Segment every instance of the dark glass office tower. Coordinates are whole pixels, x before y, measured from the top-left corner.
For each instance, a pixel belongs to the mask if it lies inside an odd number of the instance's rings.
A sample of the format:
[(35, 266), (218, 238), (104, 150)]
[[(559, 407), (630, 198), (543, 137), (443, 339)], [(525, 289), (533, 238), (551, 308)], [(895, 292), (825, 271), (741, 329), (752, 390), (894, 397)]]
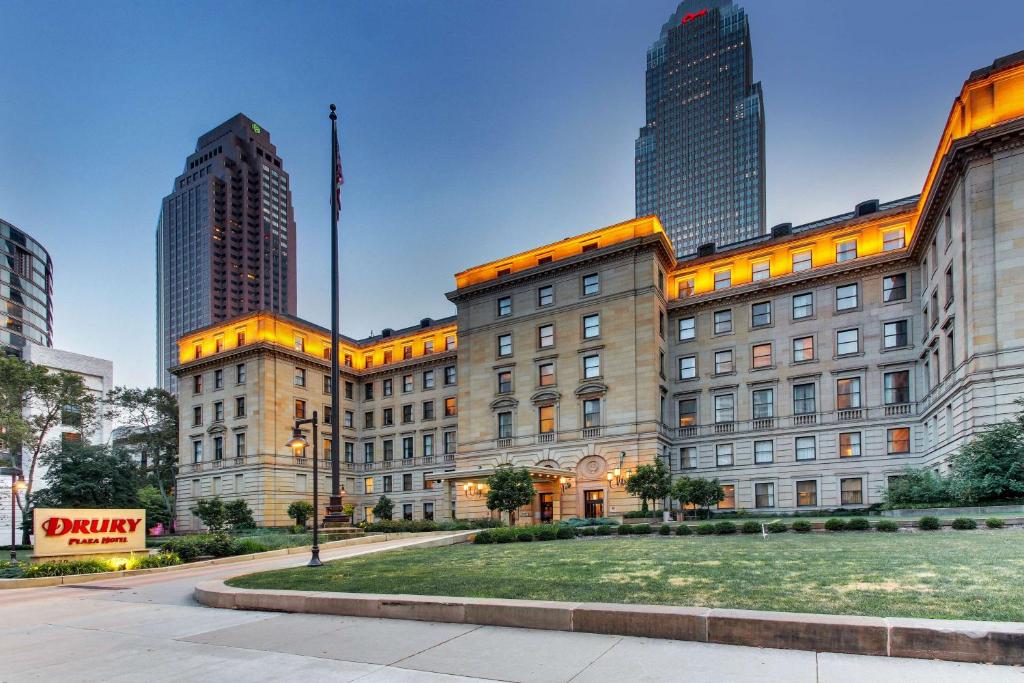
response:
[(172, 193), (163, 199), (156, 235), (157, 285), (157, 379), (159, 386), (176, 392), (176, 380), (166, 369), (178, 363), (176, 340), (182, 335), (197, 328), (247, 312), (264, 309), (296, 315), (296, 237), (289, 179), (267, 130), (240, 113), (199, 138), (194, 153), (186, 158), (184, 173), (176, 178)]
[(48, 347), (52, 346), (53, 330), (52, 300), (53, 292), (53, 264), (47, 250), (36, 240), (12, 224), (0, 219), (0, 304), (3, 308), (3, 324), (0, 328), (0, 352), (21, 357), (27, 344), (32, 343)]
[(761, 85), (754, 82), (748, 20), (743, 9), (726, 0), (684, 0), (662, 29), (658, 40), (648, 49), (646, 75), (646, 124), (640, 131), (635, 150), (636, 216), (658, 214), (679, 256), (696, 253), (698, 246), (712, 241), (721, 246), (759, 235), (765, 231), (764, 120)]

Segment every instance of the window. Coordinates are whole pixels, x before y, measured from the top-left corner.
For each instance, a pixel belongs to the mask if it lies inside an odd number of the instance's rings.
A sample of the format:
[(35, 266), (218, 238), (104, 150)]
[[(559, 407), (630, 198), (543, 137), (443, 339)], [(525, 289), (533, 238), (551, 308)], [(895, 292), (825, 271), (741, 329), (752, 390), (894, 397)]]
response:
[(388, 462), (393, 460), (394, 451), (394, 447), (393, 440), (387, 439), (382, 442), (383, 461)]
[(589, 295), (596, 294), (600, 291), (599, 278), (599, 274), (591, 274), (583, 277), (583, 295)]
[(883, 251), (886, 252), (903, 248), (905, 245), (905, 235), (903, 227), (894, 229), (883, 231)]
[(812, 336), (807, 336), (793, 339), (793, 362), (803, 362), (813, 360), (815, 356), (814, 351), (814, 340)]
[(952, 302), (954, 298), (954, 288), (953, 269), (952, 265), (945, 271), (945, 306), (949, 306)]
[(681, 341), (691, 340), (695, 338), (695, 318), (691, 317), (678, 319), (678, 340)]
[(510, 296), (506, 296), (504, 297), (500, 297), (497, 301), (497, 315), (500, 317), (510, 315), (512, 312), (512, 301)]
[(715, 396), (715, 422), (720, 424), (733, 422), (735, 417), (734, 404), (734, 395), (730, 394), (723, 394)]
[(724, 350), (722, 351), (715, 352), (715, 374), (723, 374), (733, 372), (733, 354), (732, 350)]
[(768, 368), (773, 365), (772, 354), (772, 347), (771, 343), (765, 343), (752, 346), (753, 368)]
[(722, 489), (724, 496), (723, 500), (717, 504), (717, 508), (721, 510), (730, 510), (735, 509), (735, 485), (728, 484), (722, 485)]
[(323, 377), (323, 382), (322, 387), (323, 393), (327, 394), (331, 393), (332, 387), (331, 378), (328, 374)]
[(751, 322), (752, 326), (757, 327), (770, 325), (772, 321), (771, 302), (760, 302), (752, 305), (751, 310)]
[(304, 337), (297, 335), (294, 338), (294, 350), (302, 352), (304, 351)]
[(413, 391), (413, 378), (411, 374), (403, 375), (403, 393), (409, 393)]
[(214, 389), (220, 389), (224, 387), (223, 369), (218, 369), (214, 371)]
[(856, 309), (859, 304), (858, 287), (857, 283), (836, 287), (836, 310), (839, 311)]
[(947, 374), (951, 373), (955, 370), (956, 361), (954, 341), (954, 332), (951, 327), (946, 336)]
[(456, 438), (457, 432), (453, 431), (447, 431), (443, 433), (443, 446), (445, 454), (454, 454), (456, 447)]
[(413, 358), (413, 349), (412, 345), (404, 345), (402, 349), (403, 355), (403, 360), (407, 360)]
[(860, 478), (844, 478), (840, 480), (841, 500), (841, 505), (858, 505), (863, 504), (863, 480)]
[(353, 411), (346, 410), (344, 414), (343, 421), (344, 419), (343, 426), (347, 428), (354, 428), (354, 415)]
[(353, 358), (351, 354), (344, 354), (343, 363), (345, 366), (350, 368), (353, 367)]
[(306, 387), (306, 369), (296, 367), (294, 371), (294, 385), (300, 387)]
[(716, 311), (714, 314), (714, 334), (724, 334), (732, 332), (732, 313), (731, 309), (726, 310)]
[(402, 459), (410, 459), (414, 457), (414, 438), (411, 436), (402, 437)]
[(836, 243), (836, 262), (843, 262), (857, 258), (857, 241), (855, 240), (845, 240)]
[(193, 463), (201, 463), (203, 459), (203, 442), (200, 440), (194, 440), (193, 443)]
[(434, 452), (433, 444), (434, 444), (434, 434), (424, 434), (422, 439), (423, 453), (423, 457), (428, 457), (433, 456)]
[(679, 427), (685, 427), (697, 424), (697, 398), (689, 398), (687, 399), (681, 399), (678, 401)]
[(793, 385), (793, 411), (795, 415), (806, 415), (816, 413), (816, 386), (812, 383), (805, 383)]
[(350, 442), (345, 442), (344, 447), (344, 458), (346, 463), (354, 463), (354, 443)]
[(500, 412), (498, 415), (498, 439), (505, 439), (512, 437), (512, 412)]
[(345, 381), (344, 386), (344, 395), (346, 399), (354, 399), (354, 383), (349, 381)]
[(847, 378), (837, 380), (837, 409), (841, 410), (854, 409), (859, 409), (861, 405), (860, 382), (860, 378)]
[(600, 355), (590, 355), (583, 358), (584, 378), (587, 379), (593, 379), (601, 376), (600, 359)]
[(423, 520), (434, 520), (434, 504), (431, 502), (424, 502), (423, 505)]
[(816, 446), (815, 437), (811, 436), (803, 436), (795, 438), (795, 458), (798, 461), (813, 460), (816, 458)]
[(663, 340), (665, 337), (665, 329), (666, 317), (664, 311), (659, 310), (659, 335)]
[(444, 417), (453, 417), (457, 415), (457, 397), (446, 397), (444, 400)]
[(754, 419), (766, 419), (774, 417), (774, 393), (773, 389), (760, 389), (752, 391), (752, 413)]
[(543, 387), (546, 386), (551, 386), (555, 384), (555, 371), (553, 363), (544, 363), (539, 365), (538, 366), (538, 385)]
[(213, 422), (222, 422), (224, 419), (224, 406), (222, 401), (218, 401), (213, 403)]
[(413, 420), (413, 408), (412, 404), (407, 404), (402, 406), (402, 423), (411, 423)]
[(422, 420), (430, 420), (434, 419), (434, 401), (424, 401), (422, 404)]
[(756, 282), (769, 279), (770, 275), (770, 260), (763, 260), (752, 263), (752, 281)]
[(695, 281), (693, 277), (688, 277), (686, 278), (677, 278), (676, 282), (677, 288), (677, 294), (678, 298), (683, 298), (691, 296), (694, 294)]
[(434, 370), (428, 370), (423, 372), (422, 377), (422, 386), (424, 390), (433, 389), (435, 385), (434, 374)]
[(587, 399), (583, 401), (583, 424), (584, 428), (601, 427), (601, 412), (599, 399)]
[(196, 394), (202, 393), (203, 387), (203, 375), (193, 375), (193, 393)]
[(775, 498), (774, 483), (755, 483), (754, 489), (755, 495), (755, 508), (771, 508), (775, 507)]
[(730, 443), (726, 444), (717, 444), (715, 448), (716, 454), (716, 466), (720, 467), (733, 465), (733, 444)]
[(498, 394), (512, 393), (512, 374), (511, 370), (498, 371), (497, 377), (498, 383)]
[[(754, 441), (754, 462), (757, 464), (765, 464), (773, 462), (773, 441), (769, 440)], [(764, 506), (758, 505), (759, 508)]]
[(727, 288), (731, 286), (731, 270), (726, 270), (714, 271), (714, 290), (719, 290)]
[(194, 359), (198, 359), (202, 357), (202, 344), (195, 344), (193, 349)]
[(240, 432), (235, 434), (235, 453), (236, 457), (245, 457), (246, 453), (246, 436), (245, 432)]
[(383, 350), (383, 364), (388, 364), (392, 363), (393, 359), (393, 350)]
[(444, 369), (444, 384), (447, 386), (455, 385), (457, 376), (456, 373), (456, 366), (446, 366)]
[(365, 477), (364, 480), (364, 492), (368, 494), (374, 492), (374, 481), (373, 477)]
[(364, 428), (371, 429), (375, 427), (374, 420), (374, 411), (365, 411), (364, 414)]
[[(404, 503), (403, 506), (403, 519), (409, 521), (413, 521), (413, 514), (412, 510), (413, 506), (411, 503)], [(404, 490), (410, 490), (409, 488)], [(411, 476), (410, 474), (406, 476)]]
[(365, 442), (364, 445), (364, 462), (369, 463), (374, 463), (374, 442)]
[(797, 507), (810, 507), (817, 506), (817, 482), (813, 480), (796, 481)]
[(892, 428), (887, 430), (887, 453), (891, 455), (898, 454), (910, 454), (910, 429), (906, 427)]
[(425, 340), (423, 343), (423, 354), (428, 355), (432, 354), (434, 350), (434, 344), (433, 340)]
[(192, 422), (193, 426), (199, 426), (203, 424), (202, 406), (193, 406), (193, 420)]
[(240, 347), (245, 345), (246, 341), (246, 336), (244, 331), (240, 331), (236, 333), (236, 346)]
[(901, 320), (885, 323), (883, 326), (883, 342), (884, 348), (888, 349), (904, 347), (909, 344), (908, 331), (908, 320)]
[(953, 235), (952, 226), (951, 213), (948, 208), (945, 213), (943, 222), (944, 224), (944, 229), (945, 245), (948, 247), (952, 242)]
[(382, 392), (383, 396), (388, 397), (393, 395), (393, 379), (387, 378), (382, 381)]
[(696, 356), (691, 355), (678, 358), (678, 378), (681, 380), (696, 378)]
[(393, 408), (389, 407), (383, 409), (382, 414), (382, 426), (392, 426), (394, 423), (393, 412)]
[(503, 357), (512, 355), (513, 351), (512, 342), (512, 334), (503, 334), (498, 336), (498, 355)]
[(544, 306), (551, 305), (553, 302), (554, 293), (552, 284), (538, 288), (538, 306)]
[(554, 326), (550, 324), (543, 325), (538, 328), (538, 348), (546, 348), (554, 346)]
[(540, 406), (538, 412), (538, 429), (539, 433), (546, 434), (554, 432), (554, 421), (555, 407), (552, 405)]
[(901, 273), (883, 277), (883, 294), (882, 298), (885, 303), (905, 300), (907, 297), (907, 277), (905, 273)]
[(455, 349), (457, 344), (457, 340), (456, 335), (446, 335), (445, 340), (445, 350), (450, 351)]
[(840, 355), (854, 354), (859, 352), (859, 329), (838, 330), (836, 340), (836, 355)]
[(697, 468), (697, 451), (696, 447), (680, 447), (680, 468), (685, 469)]
[(236, 384), (242, 384), (246, 383), (246, 364), (243, 363), (236, 365)]
[(374, 399), (374, 386), (373, 382), (367, 382), (363, 384), (364, 394), (364, 400), (370, 401)]
[(584, 339), (590, 339), (600, 337), (600, 318), (599, 314), (591, 314), (583, 317), (583, 335)]
[(810, 317), (814, 315), (813, 293), (805, 293), (794, 295), (792, 301), (792, 316), (794, 320)]
[(792, 272), (799, 272), (808, 270), (812, 268), (812, 251), (808, 249), (795, 252), (792, 255)]
[(861, 457), (861, 434), (858, 432), (839, 433), (839, 457), (844, 458), (857, 457)]

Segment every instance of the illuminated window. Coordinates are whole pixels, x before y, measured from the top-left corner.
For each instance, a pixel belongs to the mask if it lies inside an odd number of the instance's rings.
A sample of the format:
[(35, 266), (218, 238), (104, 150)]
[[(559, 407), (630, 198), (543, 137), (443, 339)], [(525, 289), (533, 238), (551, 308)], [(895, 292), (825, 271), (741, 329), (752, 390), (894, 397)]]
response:
[(512, 372), (508, 370), (499, 371), (497, 376), (498, 380), (498, 393), (503, 394), (512, 392)]
[(885, 323), (883, 326), (883, 340), (884, 348), (890, 349), (904, 347), (909, 344), (908, 323), (907, 319)]
[(842, 458), (857, 457), (861, 457), (861, 434), (858, 432), (839, 433), (839, 456)]
[(301, 352), (305, 350), (305, 342), (304, 337), (297, 335), (294, 338), (294, 350)]
[(772, 313), (771, 302), (760, 302), (752, 305), (751, 310), (751, 325), (755, 327), (771, 325), (772, 319)]
[(599, 293), (600, 289), (599, 276), (598, 274), (590, 274), (583, 277), (583, 295), (591, 295)]
[(554, 423), (555, 407), (552, 405), (547, 405), (538, 407), (538, 432), (544, 434), (553, 433), (554, 429)]
[(731, 270), (726, 270), (716, 271), (714, 274), (714, 289), (718, 290), (727, 288), (731, 286)]
[(846, 378), (837, 380), (837, 410), (859, 409), (861, 406), (860, 378)]
[(691, 340), (695, 338), (695, 317), (679, 318), (678, 325), (678, 337), (679, 341)]
[(887, 454), (906, 454), (910, 453), (910, 429), (906, 427), (887, 429)]
[(753, 368), (766, 368), (771, 367), (773, 363), (772, 354), (772, 343), (765, 343), (752, 346)]
[(452, 417), (457, 415), (457, 401), (456, 397), (448, 397), (444, 399), (444, 417)]
[(383, 364), (388, 364), (392, 362), (393, 358), (393, 354), (392, 350), (385, 350), (383, 353)]
[(733, 465), (733, 444), (729, 443), (730, 444), (716, 444), (716, 466), (720, 467)]
[(799, 272), (809, 270), (812, 268), (812, 251), (809, 249), (792, 253), (792, 272)]
[(693, 398), (681, 399), (677, 403), (679, 419), (679, 427), (685, 427), (697, 424), (697, 399)]
[(425, 340), (423, 343), (423, 354), (426, 355), (432, 354), (434, 350), (434, 344), (433, 340)]
[(837, 334), (836, 355), (842, 355), (853, 354), (859, 352), (859, 329), (838, 330)]
[(600, 362), (600, 356), (595, 354), (583, 357), (584, 377), (586, 379), (591, 379), (600, 377), (601, 373)]
[(859, 304), (859, 288), (857, 283), (853, 283), (848, 285), (840, 286), (836, 288), (836, 310), (839, 311), (856, 309)]
[(883, 251), (886, 252), (903, 248), (905, 245), (905, 237), (904, 230), (901, 226), (901, 228), (883, 231)]
[(863, 482), (862, 478), (844, 478), (840, 480), (841, 496), (841, 505), (858, 505), (863, 504)]
[(406, 360), (413, 358), (413, 347), (410, 345), (404, 345), (402, 350), (403, 352), (403, 359)]
[(717, 311), (714, 314), (714, 330), (715, 334), (724, 334), (732, 332), (732, 313), (731, 308), (727, 310)]
[[(374, 492), (374, 481), (373, 477), (365, 477), (364, 480), (364, 492), (368, 494)], [(372, 446), (372, 444), (367, 444), (368, 446)], [(371, 457), (372, 455), (372, 448), (371, 449)], [(373, 462), (371, 460), (367, 462)]]
[(538, 366), (538, 382), (539, 386), (550, 386), (555, 384), (555, 371), (553, 363), (543, 363)]
[(692, 379), (696, 377), (696, 356), (691, 355), (678, 358), (678, 376), (679, 380)]
[(546, 348), (554, 346), (554, 326), (550, 324), (543, 325), (538, 328), (538, 348)]
[[(775, 507), (775, 502), (774, 483), (755, 483), (754, 489), (755, 495), (755, 508), (771, 508)], [(760, 443), (772, 443), (770, 442), (757, 442)], [(771, 460), (766, 461), (771, 463)]]
[(455, 335), (447, 335), (445, 338), (445, 350), (450, 351), (455, 349), (457, 344), (457, 339)]
[(510, 296), (506, 296), (504, 297), (500, 297), (497, 301), (497, 315), (500, 317), (510, 315), (512, 312), (512, 301)]
[(584, 339), (590, 339), (600, 337), (600, 318), (599, 314), (591, 314), (583, 317), (583, 335)]
[(843, 262), (857, 258), (857, 241), (853, 239), (851, 240), (845, 240), (836, 243), (836, 262)]
[(735, 509), (735, 485), (729, 484), (721, 485), (724, 496), (722, 501), (718, 503), (717, 508), (721, 510), (730, 510)]
[(814, 460), (816, 457), (816, 448), (815, 437), (811, 436), (796, 437), (795, 441), (796, 461)]
[(796, 481), (797, 507), (810, 507), (817, 506), (817, 482), (814, 480)]
[(553, 286), (549, 285), (538, 288), (538, 306), (545, 306), (553, 304), (554, 295)]
[(804, 293), (802, 294), (794, 295), (792, 301), (793, 320), (814, 316), (814, 302), (813, 293)]
[(693, 277), (687, 277), (683, 278), (677, 278), (676, 282), (677, 288), (677, 295), (679, 298), (683, 298), (691, 296), (694, 294), (694, 289), (695, 281)]
[(734, 368), (733, 365), (733, 354), (732, 350), (725, 350), (716, 352), (714, 357), (715, 363), (715, 374), (723, 374), (732, 372)]
[(297, 399), (294, 404), (294, 417), (298, 419), (306, 419), (306, 401)]
[(770, 260), (763, 260), (752, 263), (752, 281), (756, 282), (769, 279), (770, 275)]

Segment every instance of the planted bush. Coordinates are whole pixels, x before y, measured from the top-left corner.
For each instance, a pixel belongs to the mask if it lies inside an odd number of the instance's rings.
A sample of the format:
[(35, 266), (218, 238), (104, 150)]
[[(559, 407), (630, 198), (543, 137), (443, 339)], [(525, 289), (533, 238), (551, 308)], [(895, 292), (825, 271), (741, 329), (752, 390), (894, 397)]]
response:
[(812, 531), (812, 525), (810, 521), (804, 520), (798, 520), (792, 523), (792, 527), (793, 531), (797, 533), (808, 533)]
[(157, 553), (159, 554), (149, 555), (140, 558), (129, 568), (140, 569), (147, 569), (172, 566), (182, 564), (181, 558), (177, 555), (173, 553)]
[(30, 578), (64, 576), (76, 574), (87, 574), (114, 571), (114, 567), (106, 560), (89, 559), (88, 560), (52, 561), (31, 564), (23, 569), (23, 577)]
[(864, 531), (870, 529), (870, 523), (866, 517), (855, 517), (848, 520), (846, 524), (847, 530), (854, 531)]
[(633, 525), (633, 533), (641, 535), (647, 535), (652, 533), (652, 528), (650, 524), (646, 524)]
[(482, 530), (476, 534), (473, 542), (476, 544), (489, 544), (494, 543), (494, 539), (490, 531), (486, 530)]
[(732, 522), (727, 521), (724, 521), (713, 524), (714, 535), (727, 535), (736, 533), (737, 529), (736, 525)]
[(715, 533), (715, 525), (711, 523), (701, 523), (696, 528), (696, 534), (701, 535), (710, 535)]
[(775, 521), (767, 524), (767, 529), (769, 533), (783, 533), (787, 531), (788, 527), (786, 523), (781, 521)]
[(1004, 527), (1004, 520), (1001, 518), (997, 518), (989, 518), (985, 520), (985, 524), (987, 528), (994, 529), (999, 529)]
[(571, 539), (575, 537), (575, 529), (571, 527), (565, 526), (557, 526), (556, 537), (559, 539)]
[(840, 518), (831, 518), (826, 521), (824, 526), (826, 530), (833, 532), (840, 532), (847, 529), (847, 522)]
[(952, 523), (952, 528), (958, 530), (973, 530), (977, 528), (977, 522), (971, 518), (955, 518)]
[(688, 536), (693, 534), (693, 531), (691, 527), (684, 523), (680, 524), (676, 527), (676, 535), (681, 536)]
[(587, 527), (581, 527), (579, 530), (581, 536), (595, 536), (600, 528), (608, 528), (606, 527), (597, 527), (589, 526)]
[(557, 539), (557, 530), (552, 526), (546, 525), (536, 530), (536, 540), (541, 541), (549, 541)]
[(662, 523), (664, 524), (660, 525), (658, 533), (663, 536), (667, 536), (671, 534), (671, 527), (666, 523)]
[(628, 535), (633, 533), (633, 526), (627, 524), (623, 524), (618, 527), (617, 532), (620, 535)]
[(941, 527), (941, 523), (938, 517), (932, 516), (925, 516), (918, 519), (917, 526), (920, 530), (929, 531), (939, 530)]
[(516, 532), (515, 537), (518, 542), (531, 542), (535, 540), (535, 536), (531, 531), (527, 530), (521, 530)]
[(265, 552), (269, 549), (265, 545), (254, 539), (247, 539), (249, 538), (236, 541), (232, 549), (232, 555), (243, 555)]
[(596, 531), (596, 535), (600, 535), (604, 536), (612, 534), (613, 525), (602, 524), (595, 527)]
[(516, 539), (513, 529), (509, 528), (496, 528), (490, 532), (491, 536), (495, 543), (509, 543), (515, 541)]
[(899, 525), (896, 521), (885, 519), (878, 522), (875, 527), (877, 531), (891, 533), (898, 531)]
[(756, 534), (761, 532), (761, 524), (757, 522), (752, 520), (744, 521), (741, 527), (741, 532), (744, 534)]

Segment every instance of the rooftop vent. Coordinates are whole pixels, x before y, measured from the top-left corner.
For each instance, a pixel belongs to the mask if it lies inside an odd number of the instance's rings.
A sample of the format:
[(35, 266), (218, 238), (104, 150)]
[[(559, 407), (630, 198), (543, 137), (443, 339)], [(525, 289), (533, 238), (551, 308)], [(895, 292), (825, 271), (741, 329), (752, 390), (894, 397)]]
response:
[(854, 216), (859, 217), (871, 214), (877, 212), (879, 209), (879, 199), (870, 199), (857, 204), (854, 210)]
[(433, 322), (431, 318), (424, 318), (420, 320), (420, 327), (422, 328), (426, 328), (430, 326)]
[(792, 234), (793, 225), (789, 222), (785, 223), (781, 223), (776, 225), (771, 228), (771, 237), (780, 237)]
[(698, 246), (697, 251), (697, 256), (702, 257), (709, 256), (715, 253), (715, 242), (710, 242)]
[(384, 328), (383, 330), (382, 328), (381, 336), (385, 338), (390, 337), (393, 333), (393, 329), (391, 328)]

